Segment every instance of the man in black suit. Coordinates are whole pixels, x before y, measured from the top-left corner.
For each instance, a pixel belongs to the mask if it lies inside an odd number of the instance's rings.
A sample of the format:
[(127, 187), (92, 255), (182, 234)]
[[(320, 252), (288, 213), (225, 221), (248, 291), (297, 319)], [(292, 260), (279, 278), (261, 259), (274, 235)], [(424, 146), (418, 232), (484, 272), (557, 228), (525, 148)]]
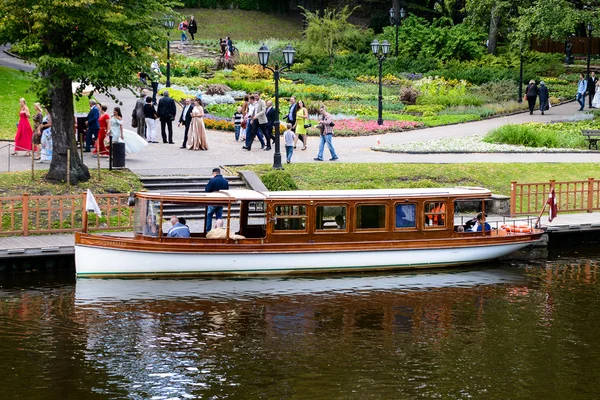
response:
[[(295, 97), (291, 96), (289, 101), (290, 105), (287, 116), (286, 117), (288, 123), (292, 124), (292, 126), (295, 126), (296, 120), (296, 110), (297, 108), (296, 101)], [(295, 128), (292, 129), (295, 131)]]
[(191, 104), (191, 99), (186, 97), (185, 101), (185, 105), (179, 120), (178, 127), (180, 127), (183, 123), (185, 127), (184, 135), (184, 139), (181, 147), (182, 149), (186, 148), (188, 138), (188, 134), (192, 118), (191, 114), (192, 114), (193, 107)]
[(271, 150), (271, 142), (275, 143), (275, 140), (273, 132), (273, 128), (275, 124), (276, 120), (276, 111), (272, 104), (270, 100), (266, 102), (266, 108), (265, 114), (267, 118), (267, 124), (265, 133), (267, 144), (266, 150)]
[(598, 79), (595, 74), (595, 71), (591, 71), (590, 75), (588, 79), (587, 87), (589, 95), (589, 108), (593, 108), (592, 105), (593, 99), (595, 95), (596, 89), (596, 85), (598, 81)]
[[(157, 113), (160, 119), (161, 125), (161, 132), (163, 143), (173, 144), (173, 131), (172, 122), (175, 118), (177, 109), (176, 108), (175, 101), (169, 97), (169, 93), (166, 89), (163, 93), (163, 96), (158, 103)], [(165, 124), (167, 127), (169, 132), (168, 137), (168, 143), (165, 128)]]

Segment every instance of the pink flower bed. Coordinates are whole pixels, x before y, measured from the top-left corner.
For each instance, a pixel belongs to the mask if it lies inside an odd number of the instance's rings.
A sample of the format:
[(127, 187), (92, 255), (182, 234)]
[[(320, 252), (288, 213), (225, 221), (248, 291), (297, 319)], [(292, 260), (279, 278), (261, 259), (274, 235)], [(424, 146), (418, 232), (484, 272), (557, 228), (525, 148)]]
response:
[(378, 125), (376, 121), (366, 121), (354, 119), (348, 119), (344, 120), (335, 120), (335, 131), (350, 131), (360, 135), (379, 133), (391, 132), (416, 128), (424, 125), (420, 122), (406, 121), (384, 121), (383, 125)]

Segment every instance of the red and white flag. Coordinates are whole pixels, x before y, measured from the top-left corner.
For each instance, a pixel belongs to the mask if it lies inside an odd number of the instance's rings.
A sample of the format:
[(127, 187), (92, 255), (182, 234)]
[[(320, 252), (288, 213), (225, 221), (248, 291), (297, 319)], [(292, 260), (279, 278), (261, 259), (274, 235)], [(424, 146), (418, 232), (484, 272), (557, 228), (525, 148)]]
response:
[(556, 202), (556, 197), (554, 188), (552, 188), (549, 195), (547, 202), (549, 206), (549, 210), (548, 221), (552, 222), (553, 219), (557, 217), (557, 212), (558, 210)]

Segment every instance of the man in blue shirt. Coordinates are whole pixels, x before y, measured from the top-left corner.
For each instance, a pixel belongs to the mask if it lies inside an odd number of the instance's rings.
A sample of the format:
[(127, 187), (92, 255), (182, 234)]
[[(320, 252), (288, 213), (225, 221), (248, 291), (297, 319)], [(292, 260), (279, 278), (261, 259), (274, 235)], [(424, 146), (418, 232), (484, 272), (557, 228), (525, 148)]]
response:
[(172, 216), (170, 220), (171, 224), (173, 225), (171, 229), (167, 232), (167, 237), (190, 238), (190, 232), (189, 227), (184, 223), (186, 222), (184, 218), (179, 218), (176, 216)]
[[(290, 105), (287, 117), (287, 122), (291, 124), (294, 128), (296, 121), (296, 111), (297, 107), (295, 97), (291, 96), (289, 101)], [(295, 132), (295, 128), (291, 129)]]
[(85, 148), (84, 152), (90, 152), (92, 143), (98, 136), (99, 130), (99, 120), (100, 114), (97, 106), (95, 101), (90, 100), (89, 104), (90, 106), (90, 110), (88, 114), (86, 123), (87, 127), (86, 134), (86, 139)]
[(585, 102), (585, 97), (587, 89), (587, 82), (585, 78), (583, 73), (580, 73), (580, 79), (578, 83), (578, 89), (576, 98), (578, 103), (580, 104), (580, 108), (579, 111), (583, 111), (584, 110)]
[[(214, 168), (212, 171), (213, 178), (210, 179), (205, 188), (205, 192), (214, 192), (222, 190), (228, 190), (229, 186), (228, 181), (222, 176), (219, 168)], [(222, 219), (223, 206), (208, 206), (207, 215), (206, 214), (205, 232), (209, 232), (212, 228), (212, 223), (213, 215), (215, 215), (217, 219)]]

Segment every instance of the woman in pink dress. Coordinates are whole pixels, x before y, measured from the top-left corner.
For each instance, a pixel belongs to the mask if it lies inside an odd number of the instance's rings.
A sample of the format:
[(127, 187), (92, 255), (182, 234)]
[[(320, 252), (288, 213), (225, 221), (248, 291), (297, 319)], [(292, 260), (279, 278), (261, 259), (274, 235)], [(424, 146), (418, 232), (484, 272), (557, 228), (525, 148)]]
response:
[(187, 149), (194, 150), (208, 150), (208, 146), (205, 126), (203, 121), (204, 113), (201, 103), (199, 99), (194, 99), (194, 106), (193, 110), (191, 114), (192, 120), (189, 131), (187, 145)]
[(26, 151), (25, 156), (31, 156), (33, 131), (30, 122), (29, 123), (30, 114), (24, 98), (19, 99), (20, 105), (20, 111), (19, 115), (20, 117), (17, 131), (15, 139), (15, 149), (12, 155), (17, 155), (17, 151)]

